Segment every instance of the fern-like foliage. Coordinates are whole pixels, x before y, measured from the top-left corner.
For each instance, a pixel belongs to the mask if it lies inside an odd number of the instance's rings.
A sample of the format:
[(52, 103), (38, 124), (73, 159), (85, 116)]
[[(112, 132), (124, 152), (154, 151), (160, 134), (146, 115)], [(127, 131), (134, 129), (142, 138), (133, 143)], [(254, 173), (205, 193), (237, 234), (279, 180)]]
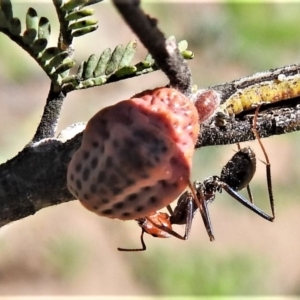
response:
[(26, 14), (26, 28), (22, 35), (21, 23), (20, 19), (13, 17), (13, 12), (12, 5), (10, 0), (0, 0), (0, 32), (2, 32), (14, 41), (33, 57), (54, 83), (60, 85), (63, 78), (69, 74), (69, 70), (76, 64), (72, 56), (72, 52), (69, 48), (70, 45), (64, 41), (72, 41), (72, 38), (91, 32), (97, 29), (97, 20), (89, 18), (95, 11), (84, 7), (90, 4), (103, 0), (94, 1), (87, 1), (73, 0), (66, 2), (58, 1), (54, 1), (60, 20), (61, 27), (60, 32), (64, 34), (65, 39), (59, 37), (59, 42), (57, 47), (47, 47), (51, 32), (51, 28), (49, 20), (44, 17), (39, 17), (34, 8), (29, 8)]
[[(72, 45), (73, 39), (92, 32), (97, 29), (97, 20), (92, 17), (95, 10), (87, 6), (103, 1), (101, 0), (53, 0), (60, 24), (60, 28), (57, 47), (47, 47), (51, 32), (51, 28), (49, 20), (44, 17), (40, 17), (34, 8), (29, 8), (26, 14), (26, 28), (22, 34), (21, 21), (17, 18), (13, 17), (13, 12), (12, 5), (10, 0), (0, 0), (0, 32), (5, 34), (14, 41), (33, 57), (50, 78), (53, 83), (65, 92), (93, 87), (152, 72), (159, 69), (151, 55), (147, 55), (144, 60), (136, 64), (131, 64), (136, 53), (137, 43), (135, 40), (128, 43), (126, 47), (122, 45), (118, 45), (113, 51), (106, 48), (98, 58), (94, 53), (85, 61), (80, 64), (76, 75), (70, 75), (70, 69), (77, 65), (73, 58), (74, 52)], [(184, 58), (189, 59), (193, 58), (193, 53), (187, 49), (187, 41), (182, 41), (177, 45)]]
[[(118, 45), (113, 51), (109, 48), (105, 49), (98, 58), (94, 53), (85, 61), (80, 64), (76, 75), (65, 77), (63, 80), (63, 89), (67, 92), (80, 89), (84, 89), (109, 83), (114, 82), (128, 78), (150, 73), (159, 69), (154, 60), (150, 54), (147, 55), (144, 60), (136, 64), (132, 64), (132, 61), (136, 53), (137, 45), (137, 41), (133, 40), (128, 43), (126, 47), (122, 45)], [(179, 50), (185, 59), (192, 59), (195, 55), (188, 49), (188, 44), (185, 40), (178, 43)], [(174, 36), (169, 38), (175, 40)]]
[(90, 18), (94, 13), (94, 9), (85, 7), (102, 1), (104, 0), (71, 0), (67, 1), (59, 0), (53, 0), (59, 20), (60, 24), (60, 31), (59, 46), (62, 50), (68, 48), (72, 43), (73, 38), (81, 36), (95, 31), (98, 27), (96, 19)]

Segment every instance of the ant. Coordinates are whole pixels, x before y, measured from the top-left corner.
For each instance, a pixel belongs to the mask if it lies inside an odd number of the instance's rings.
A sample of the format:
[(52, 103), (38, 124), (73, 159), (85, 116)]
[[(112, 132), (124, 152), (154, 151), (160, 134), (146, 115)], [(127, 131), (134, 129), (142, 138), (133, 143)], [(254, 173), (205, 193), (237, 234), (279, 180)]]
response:
[[(189, 184), (190, 191), (184, 192), (178, 200), (177, 205), (173, 211), (169, 204), (167, 208), (170, 214), (159, 212), (155, 212), (144, 218), (136, 220), (142, 229), (141, 238), (142, 248), (132, 249), (118, 248), (119, 251), (143, 251), (147, 249), (143, 237), (145, 232), (155, 237), (166, 238), (172, 236), (183, 240), (187, 240), (189, 236), (194, 215), (198, 208), (202, 217), (206, 230), (211, 241), (215, 240), (214, 236), (209, 213), (207, 204), (212, 202), (215, 198), (216, 192), (221, 193), (223, 189), (236, 200), (263, 218), (272, 222), (275, 218), (275, 207), (272, 189), (271, 170), (271, 165), (267, 154), (256, 129), (258, 114), (260, 105), (256, 109), (253, 121), (253, 126), (252, 130), (255, 137), (257, 139), (265, 157), (267, 185), (272, 216), (268, 215), (253, 203), (253, 198), (250, 190), (249, 185), (256, 171), (256, 157), (254, 151), (249, 147), (242, 148), (238, 145), (239, 151), (235, 153), (232, 157), (222, 169), (220, 176), (210, 176), (202, 182), (195, 181), (193, 185)], [(173, 224), (185, 225), (185, 231), (183, 237), (172, 229)], [(237, 192), (243, 190), (246, 186), (250, 201)]]

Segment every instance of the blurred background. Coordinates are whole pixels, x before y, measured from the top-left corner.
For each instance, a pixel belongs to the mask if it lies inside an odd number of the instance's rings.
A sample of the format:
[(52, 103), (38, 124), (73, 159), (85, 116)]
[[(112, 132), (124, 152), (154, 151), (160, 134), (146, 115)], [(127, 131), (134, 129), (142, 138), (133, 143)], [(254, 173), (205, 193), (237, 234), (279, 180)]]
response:
[[(83, 208), (78, 201), (43, 209), (35, 215), (3, 227), (0, 231), (0, 295), (123, 295), (127, 296), (188, 295), (247, 295), (300, 295), (300, 215), (299, 192), (300, 132), (262, 140), (272, 163), (272, 174), (277, 216), (275, 223), (268, 223), (242, 206), (224, 193), (217, 196), (215, 203), (209, 205), (216, 241), (210, 242), (199, 215), (195, 217), (190, 238), (186, 242), (173, 238), (160, 240), (146, 235), (147, 251), (139, 253), (123, 253), (117, 251), (117, 247), (133, 248), (140, 247), (140, 229), (135, 222), (126, 222), (101, 218)], [(270, 3), (266, 4), (210, 3), (161, 3), (145, 1), (144, 7), (147, 12), (158, 18), (160, 27), (167, 36), (175, 35), (178, 40), (186, 39), (196, 58), (189, 62), (195, 83), (201, 88), (229, 81), (261, 71), (300, 62), (299, 4)], [(40, 119), (49, 88), (49, 80), (31, 57), (5, 36), (0, 35), (0, 148), (0, 159), (3, 163), (17, 154), (32, 137)], [(160, 71), (152, 74), (96, 88), (70, 93), (65, 101), (59, 125), (58, 132), (74, 122), (86, 121), (101, 108), (127, 98), (140, 91), (166, 84), (168, 80)], [(125, 44), (135, 38), (108, 0), (95, 6), (100, 27), (96, 32), (75, 40), (75, 57), (78, 62), (88, 58), (91, 53), (100, 54), (107, 46), (112, 48), (121, 43)], [(201, 180), (211, 175), (219, 175), (222, 168), (238, 147), (234, 145), (215, 147), (208, 147), (195, 151), (193, 179)], [(56, 43), (58, 26), (54, 8), (51, 4), (17, 2), (13, 4), (15, 14), (24, 22), (27, 9), (32, 5), (40, 16), (49, 17), (52, 25), (52, 46)], [(251, 184), (256, 204), (266, 211), (271, 212), (266, 187), (265, 164), (258, 162), (258, 170)], [(258, 157), (263, 160), (263, 154), (255, 141), (247, 144), (254, 148)], [(136, 63), (147, 54), (140, 44)], [(185, 228), (177, 227), (180, 233)]]

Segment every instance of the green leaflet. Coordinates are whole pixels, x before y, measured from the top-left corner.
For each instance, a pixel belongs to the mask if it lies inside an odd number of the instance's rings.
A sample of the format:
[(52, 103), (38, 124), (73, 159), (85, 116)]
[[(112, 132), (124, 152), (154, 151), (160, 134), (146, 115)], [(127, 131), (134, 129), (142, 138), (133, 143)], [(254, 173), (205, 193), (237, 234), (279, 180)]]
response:
[(187, 51), (188, 46), (188, 42), (185, 40), (183, 40), (179, 42), (178, 45), (178, 50), (181, 52), (185, 51), (186, 49)]
[(90, 8), (85, 8), (78, 11), (75, 11), (68, 14), (65, 19), (69, 21), (72, 21), (80, 19), (85, 17), (90, 16), (94, 14), (94, 9)]
[(98, 59), (97, 58), (95, 54), (91, 55), (87, 61), (84, 69), (83, 76), (84, 79), (88, 79), (93, 77), (93, 74), (97, 64)]
[(21, 23), (19, 19), (17, 18), (12, 18), (11, 20), (10, 18), (9, 25), (9, 30), (12, 35), (20, 35), (21, 31)]
[(63, 10), (68, 11), (74, 10), (76, 8), (80, 6), (81, 6), (87, 2), (86, 0), (68, 0), (70, 1), (65, 1), (61, 7)]
[(13, 18), (13, 14), (11, 1), (9, 0), (1, 0), (0, 3), (1, 9), (4, 15), (6, 20), (9, 21)]
[(68, 57), (69, 57), (69, 56), (68, 52), (64, 51), (65, 52), (60, 52), (52, 58), (48, 64), (48, 66), (52, 68), (52, 67), (55, 68), (63, 63), (64, 60)]
[(90, 88), (88, 87), (103, 85), (107, 80), (106, 76), (100, 76), (100, 77), (88, 79), (80, 82), (79, 85), (76, 86), (75, 89), (81, 89)]
[(95, 31), (98, 27), (98, 25), (92, 25), (94, 26), (85, 27), (81, 29), (75, 30), (77, 31), (72, 32), (72, 37), (78, 37), (89, 33)]
[(106, 48), (102, 53), (100, 57), (96, 67), (94, 71), (94, 76), (97, 77), (98, 77), (105, 74), (105, 69), (106, 71), (107, 64), (111, 56), (112, 52), (110, 48)]
[(155, 62), (155, 61), (152, 56), (151, 54), (147, 54), (147, 56), (146, 56), (144, 61), (140, 62), (142, 63), (144, 67), (148, 67), (152, 66)]
[(125, 51), (125, 49), (123, 45), (118, 45), (114, 50), (111, 56), (109, 62), (108, 60), (107, 66), (105, 72), (106, 75), (108, 75), (112, 73), (118, 69), (120, 63), (122, 58)]
[(42, 51), (46, 48), (48, 42), (47, 39), (43, 38), (41, 38), (36, 40), (35, 40), (32, 45), (32, 49), (34, 53), (38, 53)]
[(121, 68), (128, 66), (129, 66), (136, 53), (137, 47), (137, 42), (138, 41), (134, 40), (128, 43), (126, 47), (121, 60), (118, 67)]
[(50, 23), (48, 19), (44, 17), (41, 17), (38, 26), (38, 38), (44, 38), (48, 40), (50, 36), (51, 30)]
[(114, 75), (119, 78), (125, 77), (129, 75), (132, 75), (136, 73), (137, 69), (135, 66), (126, 66), (116, 71)]
[(74, 30), (87, 27), (90, 26), (96, 25), (99, 22), (95, 19), (84, 19), (86, 20), (79, 21), (72, 23), (68, 26), (68, 29), (73, 30)]
[(38, 31), (38, 26), (39, 20), (37, 12), (32, 8), (29, 8), (26, 15), (26, 26), (27, 30), (32, 29)]
[(23, 42), (27, 45), (29, 45), (33, 43), (37, 35), (37, 30), (32, 28), (25, 30), (25, 31), (23, 35)]
[[(39, 17), (37, 12), (34, 8), (29, 7), (26, 13), (25, 23), (26, 27), (23, 34), (21, 34), (21, 20), (13, 17), (12, 5), (10, 0), (0, 0), (0, 30), (17, 43), (31, 55), (38, 63), (55, 84), (59, 86), (66, 85), (66, 91), (70, 91), (100, 85), (130, 77), (148, 73), (159, 69), (151, 55), (147, 55), (144, 61), (133, 65), (132, 61), (136, 55), (137, 45), (137, 40), (130, 41), (126, 46), (122, 45), (118, 45), (114, 50), (106, 49), (102, 52), (99, 59), (95, 54), (90, 55), (87, 61), (80, 63), (77, 74), (75, 75), (69, 75), (69, 70), (75, 65), (75, 61), (71, 58), (72, 54), (72, 38), (81, 36), (95, 31), (98, 27), (96, 19), (90, 18), (94, 13), (94, 9), (87, 8), (87, 6), (103, 1), (101, 0), (52, 0), (57, 12), (60, 25), (60, 33), (57, 47), (47, 47), (51, 32), (51, 28), (49, 20), (44, 17)], [(187, 42), (183, 41), (177, 44), (183, 56), (187, 59), (192, 57), (193, 53), (187, 49)], [(175, 41), (174, 37), (169, 38)]]
[(47, 61), (51, 59), (56, 55), (60, 53), (60, 50), (56, 47), (50, 47), (46, 49), (43, 53), (41, 57), (41, 61)]
[(194, 53), (192, 51), (188, 50), (188, 42), (185, 40), (183, 40), (178, 43), (178, 48), (183, 58), (188, 60), (189, 59), (193, 59), (194, 57)]
[(75, 65), (75, 61), (70, 58), (66, 58), (64, 62), (59, 66), (58, 67), (55, 71), (55, 73), (60, 74), (70, 69)]
[(188, 50), (181, 52), (181, 56), (182, 55), (184, 59), (188, 60), (189, 59), (193, 59), (194, 57), (194, 53), (192, 51)]

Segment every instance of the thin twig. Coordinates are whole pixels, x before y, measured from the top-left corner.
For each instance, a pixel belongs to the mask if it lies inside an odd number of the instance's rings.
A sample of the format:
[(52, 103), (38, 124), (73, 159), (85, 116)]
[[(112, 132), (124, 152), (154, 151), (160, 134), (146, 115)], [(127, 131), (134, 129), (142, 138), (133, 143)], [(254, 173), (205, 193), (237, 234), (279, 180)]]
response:
[(68, 28), (69, 23), (70, 22), (65, 19), (66, 15), (65, 11), (61, 9), (61, 1), (55, 0), (53, 0), (53, 3), (55, 7), (57, 13), (58, 19), (59, 17), (60, 30), (58, 42), (58, 48), (63, 51), (70, 48), (69, 47), (72, 45), (73, 38), (71, 34), (72, 31)]
[(180, 54), (174, 41), (166, 41), (166, 39), (162, 32), (157, 28), (157, 20), (145, 14), (139, 5), (141, 1), (133, 0), (112, 0), (126, 22), (128, 24), (151, 54), (160, 68), (170, 80), (170, 85), (186, 95), (191, 95), (191, 73), (189, 67)]
[(51, 84), (50, 89), (42, 117), (35, 134), (31, 142), (26, 146), (29, 146), (46, 138), (54, 138), (57, 125), (60, 115), (63, 102), (65, 96), (60, 90), (56, 91), (53, 84)]

